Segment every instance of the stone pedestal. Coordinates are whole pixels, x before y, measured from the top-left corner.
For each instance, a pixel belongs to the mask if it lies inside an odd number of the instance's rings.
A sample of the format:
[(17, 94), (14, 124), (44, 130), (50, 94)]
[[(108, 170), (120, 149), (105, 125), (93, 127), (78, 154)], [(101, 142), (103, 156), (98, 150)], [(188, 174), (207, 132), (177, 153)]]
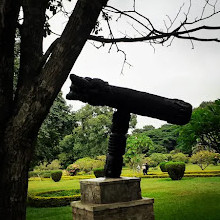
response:
[(72, 202), (71, 204), (73, 213), (73, 219), (76, 220), (154, 220), (153, 204), (154, 200), (149, 198), (141, 198), (140, 179), (138, 178), (97, 178), (95, 179), (83, 180), (80, 182), (81, 194), (81, 201)]

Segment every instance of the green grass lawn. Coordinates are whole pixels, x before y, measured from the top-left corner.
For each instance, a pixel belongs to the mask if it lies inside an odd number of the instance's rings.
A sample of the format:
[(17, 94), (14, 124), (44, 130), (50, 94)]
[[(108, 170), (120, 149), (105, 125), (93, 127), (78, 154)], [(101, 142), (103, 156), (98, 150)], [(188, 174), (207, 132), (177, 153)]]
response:
[[(155, 199), (154, 208), (156, 220), (216, 220), (220, 219), (220, 177), (201, 177), (192, 178), (188, 177), (178, 181), (173, 181), (168, 178), (142, 178), (141, 182), (142, 196), (153, 198)], [(27, 207), (27, 220), (36, 220), (40, 219), (47, 220), (68, 220), (72, 219), (71, 209), (70, 207), (48, 208), (37, 208)], [(79, 189), (79, 180), (62, 180), (59, 182), (53, 182), (52, 180), (38, 181), (29, 181), (29, 192), (39, 192), (64, 189), (68, 190), (73, 189)], [(199, 168), (196, 168), (194, 164), (187, 168), (191, 170), (199, 171)], [(210, 170), (218, 170), (220, 166), (212, 168), (210, 165)], [(125, 169), (123, 172), (132, 172)]]

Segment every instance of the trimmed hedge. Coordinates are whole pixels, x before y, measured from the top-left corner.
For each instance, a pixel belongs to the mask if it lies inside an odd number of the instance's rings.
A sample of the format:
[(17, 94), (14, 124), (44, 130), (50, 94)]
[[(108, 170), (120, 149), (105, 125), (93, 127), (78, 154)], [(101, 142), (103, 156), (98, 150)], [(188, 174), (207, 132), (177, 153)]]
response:
[(165, 166), (165, 170), (166, 168), (169, 175), (172, 180), (181, 180), (184, 175), (185, 169), (185, 163), (183, 162), (168, 162)]
[(59, 182), (62, 176), (62, 171), (60, 170), (56, 171), (51, 172), (51, 177), (55, 182)]
[(93, 169), (94, 174), (96, 178), (103, 177), (104, 177), (105, 174), (104, 169), (105, 168), (95, 168), (97, 169)]
[(167, 163), (168, 162), (161, 162), (159, 165), (162, 172), (167, 172), (167, 170), (165, 166)]
[[(81, 195), (80, 194), (78, 189), (74, 190), (71, 190), (71, 191), (73, 195), (69, 196), (53, 196), (53, 194), (65, 194), (66, 191), (64, 190), (51, 191), (34, 193), (30, 193), (28, 194), (27, 203), (29, 206), (36, 207), (56, 207), (65, 206), (70, 204), (70, 202), (80, 200)], [(50, 195), (51, 193), (51, 197)]]

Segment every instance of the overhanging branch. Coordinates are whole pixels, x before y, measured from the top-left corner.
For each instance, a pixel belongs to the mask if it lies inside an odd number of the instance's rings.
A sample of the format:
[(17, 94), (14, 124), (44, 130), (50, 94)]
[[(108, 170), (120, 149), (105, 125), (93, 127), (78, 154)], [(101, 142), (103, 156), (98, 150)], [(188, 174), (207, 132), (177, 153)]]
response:
[[(220, 42), (220, 39), (216, 38), (204, 38), (189, 36), (184, 36), (185, 34), (194, 33), (198, 31), (205, 30), (220, 30), (220, 26), (201, 26), (199, 27), (183, 31), (179, 31), (177, 30), (181, 28), (177, 28), (175, 31), (169, 33), (165, 33), (161, 32), (162, 33), (158, 34), (151, 33), (145, 36), (131, 38), (127, 37), (119, 38), (105, 38), (101, 36), (98, 36), (90, 35), (88, 39), (91, 40), (103, 43), (112, 43), (131, 42), (135, 42), (152, 41), (160, 39), (159, 43), (162, 43), (166, 41), (171, 37), (173, 37), (185, 39), (189, 39), (199, 41), (211, 41)], [(183, 26), (182, 24), (181, 27)]]

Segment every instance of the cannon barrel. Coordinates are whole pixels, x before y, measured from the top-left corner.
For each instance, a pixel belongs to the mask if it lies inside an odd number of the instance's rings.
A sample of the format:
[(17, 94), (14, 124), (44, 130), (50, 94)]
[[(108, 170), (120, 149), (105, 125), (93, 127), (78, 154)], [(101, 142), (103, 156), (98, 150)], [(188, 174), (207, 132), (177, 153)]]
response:
[(70, 77), (72, 84), (70, 88), (70, 92), (67, 94), (66, 98), (70, 100), (78, 100), (89, 103), (89, 104), (99, 106), (107, 106), (112, 107), (117, 109), (121, 109), (130, 113), (151, 117), (167, 121), (169, 123), (181, 125), (188, 123), (191, 117), (192, 110), (192, 106), (190, 104), (178, 99), (171, 99), (131, 89), (109, 85), (108, 83), (103, 81), (99, 79), (83, 78), (72, 74)]

